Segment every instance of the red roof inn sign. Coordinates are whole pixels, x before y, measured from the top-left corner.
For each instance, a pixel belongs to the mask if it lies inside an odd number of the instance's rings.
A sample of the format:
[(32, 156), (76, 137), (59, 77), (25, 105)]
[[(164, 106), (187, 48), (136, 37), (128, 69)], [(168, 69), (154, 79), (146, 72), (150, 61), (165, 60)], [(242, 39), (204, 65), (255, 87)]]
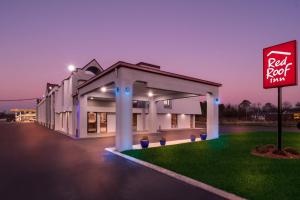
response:
[(265, 89), (272, 88), (278, 88), (278, 130), (277, 147), (280, 152), (282, 148), (282, 87), (287, 86), (297, 85), (297, 60), (296, 55), (297, 57), (296, 46), (296, 40), (280, 44), (263, 49), (263, 86)]
[(297, 79), (296, 46), (296, 41), (291, 41), (289, 42), (269, 47), (263, 49), (263, 86), (265, 89), (279, 87), (297, 85)]

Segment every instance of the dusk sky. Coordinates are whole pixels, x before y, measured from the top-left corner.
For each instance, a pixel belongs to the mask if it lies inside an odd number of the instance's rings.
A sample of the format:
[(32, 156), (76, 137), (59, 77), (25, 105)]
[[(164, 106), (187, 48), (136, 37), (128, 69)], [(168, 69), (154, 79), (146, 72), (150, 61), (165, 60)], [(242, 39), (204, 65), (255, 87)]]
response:
[[(247, 98), (254, 103), (276, 102), (277, 89), (264, 90), (262, 84), (262, 48), (296, 39), (300, 44), (300, 0), (249, 1), (237, 0), (177, 1), (157, 0), (145, 1), (141, 0), (73, 1), (56, 0), (42, 1), (27, 1), (0, 0), (0, 99), (7, 99), (41, 97), (44, 91), (47, 82), (59, 83), (68, 76), (67, 65), (73, 64), (77, 67), (82, 67), (95, 57), (104, 69), (120, 60), (133, 63), (142, 61), (159, 65), (163, 70), (222, 83), (221, 94), (221, 102), (236, 104)], [(283, 89), (283, 101), (289, 101), (293, 103), (300, 101), (300, 85)], [(12, 103), (6, 103), (0, 102), (0, 110), (16, 107), (34, 107), (34, 102)], [(298, 50), (298, 59), (300, 54)]]

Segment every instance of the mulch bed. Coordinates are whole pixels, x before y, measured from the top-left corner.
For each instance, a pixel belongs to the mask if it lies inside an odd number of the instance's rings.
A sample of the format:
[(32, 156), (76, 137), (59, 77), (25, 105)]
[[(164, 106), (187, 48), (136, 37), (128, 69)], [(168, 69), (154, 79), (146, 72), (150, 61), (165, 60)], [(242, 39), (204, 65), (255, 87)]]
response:
[(251, 152), (251, 154), (256, 156), (272, 158), (279, 159), (300, 159), (300, 154), (298, 151), (291, 147), (287, 147), (280, 151), (278, 150), (274, 144), (269, 144), (265, 145), (259, 145), (254, 149)]

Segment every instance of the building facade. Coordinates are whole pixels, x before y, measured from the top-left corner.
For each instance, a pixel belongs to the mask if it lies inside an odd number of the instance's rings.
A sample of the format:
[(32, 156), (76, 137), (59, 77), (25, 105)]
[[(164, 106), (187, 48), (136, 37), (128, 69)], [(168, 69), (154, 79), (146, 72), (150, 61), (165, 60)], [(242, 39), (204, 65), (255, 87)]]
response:
[(15, 121), (18, 122), (35, 122), (36, 120), (36, 110), (34, 109), (11, 109), (10, 111), (14, 113), (15, 115)]
[(47, 84), (44, 97), (37, 103), (37, 121), (41, 124), (50, 128), (75, 138), (98, 137), (112, 135), (116, 135), (116, 146), (118, 150), (132, 149), (132, 134), (141, 132), (144, 133), (153, 133), (160, 130), (171, 129), (189, 129), (198, 128), (198, 119), (201, 114), (200, 101), (199, 96), (206, 96), (207, 104), (207, 133), (209, 139), (218, 138), (218, 103), (219, 99), (218, 95), (221, 84), (167, 72), (161, 70), (159, 66), (141, 62), (137, 64), (132, 64), (124, 62), (119, 62), (104, 70), (95, 59), (85, 66), (72, 72), (70, 76), (62, 81), (61, 84)]

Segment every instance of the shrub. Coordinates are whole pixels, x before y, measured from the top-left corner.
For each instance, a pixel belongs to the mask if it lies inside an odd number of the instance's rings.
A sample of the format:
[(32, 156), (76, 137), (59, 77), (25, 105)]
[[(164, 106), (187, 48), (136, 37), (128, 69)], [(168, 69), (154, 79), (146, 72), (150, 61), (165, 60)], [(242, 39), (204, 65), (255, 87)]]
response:
[(284, 150), (285, 151), (291, 154), (296, 155), (300, 155), (300, 153), (295, 149), (291, 147), (288, 147), (284, 148)]
[(273, 144), (268, 144), (264, 146), (269, 150), (272, 149), (275, 149), (275, 145)]
[(257, 145), (259, 146), (255, 146), (257, 147), (255, 148), (258, 153), (264, 154), (268, 152), (269, 152), (269, 150), (266, 146), (262, 145)]
[(300, 129), (300, 122), (297, 123), (297, 128)]

